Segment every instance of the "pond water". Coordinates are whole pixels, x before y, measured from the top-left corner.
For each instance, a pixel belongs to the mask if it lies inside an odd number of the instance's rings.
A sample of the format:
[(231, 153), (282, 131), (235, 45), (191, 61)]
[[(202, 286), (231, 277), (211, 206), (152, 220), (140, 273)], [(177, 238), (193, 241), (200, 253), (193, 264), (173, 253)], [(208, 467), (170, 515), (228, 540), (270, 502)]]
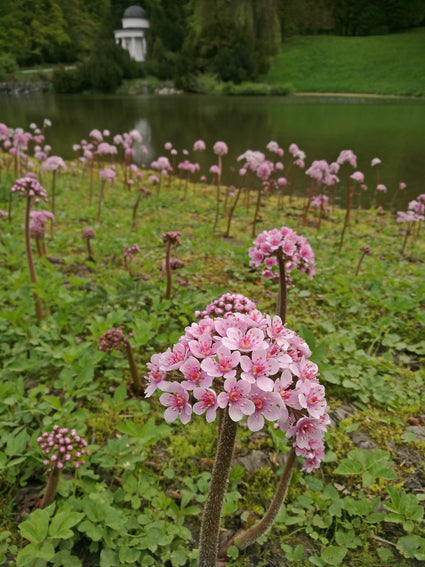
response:
[[(87, 137), (92, 128), (109, 129), (112, 135), (138, 128), (149, 151), (148, 161), (160, 155), (167, 155), (163, 144), (169, 140), (177, 150), (191, 149), (194, 141), (200, 138), (205, 140), (209, 149), (216, 140), (226, 141), (230, 154), (223, 159), (224, 181), (232, 182), (236, 179), (229, 171), (231, 166), (239, 166), (235, 158), (248, 149), (264, 151), (269, 140), (275, 140), (286, 150), (293, 141), (307, 154), (306, 163), (307, 167), (316, 159), (335, 160), (342, 149), (352, 149), (358, 157), (358, 169), (365, 173), (365, 182), (371, 188), (364, 197), (370, 199), (376, 180), (376, 171), (370, 165), (372, 158), (379, 157), (382, 161), (380, 168), (380, 180), (389, 190), (380, 203), (385, 206), (401, 180), (407, 184), (406, 190), (400, 194), (396, 204), (398, 208), (406, 208), (408, 201), (425, 191), (425, 100), (415, 99), (321, 96), (259, 97), (224, 97), (192, 95), (159, 96), (151, 95), (129, 96), (111, 96), (99, 95), (83, 96), (33, 95), (29, 97), (0, 98), (0, 121), (10, 126), (27, 128), (32, 121), (42, 125), (44, 117), (52, 120), (52, 127), (48, 129), (46, 140), (52, 147), (52, 154), (71, 159), (75, 157), (72, 145)], [(206, 173), (214, 158), (211, 152), (197, 153), (194, 159), (200, 162), (202, 173)], [(297, 193), (304, 192), (308, 184), (308, 178), (302, 174), (297, 177)]]

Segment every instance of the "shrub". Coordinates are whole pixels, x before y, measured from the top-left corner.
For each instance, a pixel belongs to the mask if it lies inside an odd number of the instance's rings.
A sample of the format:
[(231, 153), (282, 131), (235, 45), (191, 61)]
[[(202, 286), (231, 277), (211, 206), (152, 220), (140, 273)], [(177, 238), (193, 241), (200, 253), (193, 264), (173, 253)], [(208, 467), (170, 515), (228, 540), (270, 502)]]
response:
[(14, 57), (10, 54), (7, 53), (0, 55), (0, 81), (4, 81), (12, 74), (17, 71), (18, 67), (17, 63)]

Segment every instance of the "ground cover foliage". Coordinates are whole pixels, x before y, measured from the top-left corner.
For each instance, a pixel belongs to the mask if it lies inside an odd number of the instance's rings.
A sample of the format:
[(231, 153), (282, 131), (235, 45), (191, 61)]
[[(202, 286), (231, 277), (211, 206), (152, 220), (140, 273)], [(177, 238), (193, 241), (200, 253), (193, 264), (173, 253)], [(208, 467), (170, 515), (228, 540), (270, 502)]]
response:
[[(143, 171), (143, 192), (128, 180), (117, 165), (117, 183), (102, 184), (95, 167), (91, 205), (89, 170), (68, 165), (67, 171), (57, 176), (54, 234), (46, 237), (47, 255), (35, 258), (38, 281), (35, 289), (46, 316), (37, 322), (26, 261), (23, 234), (25, 204), (14, 195), (11, 222), (1, 217), (0, 272), (2, 283), (0, 318), (0, 511), (0, 563), (22, 566), (63, 565), (136, 565), (195, 566), (200, 517), (207, 492), (216, 445), (216, 425), (195, 417), (186, 425), (165, 423), (157, 396), (148, 399), (134, 389), (128, 362), (120, 351), (110, 354), (99, 350), (101, 336), (112, 327), (125, 326), (141, 377), (151, 356), (174, 344), (194, 319), (194, 313), (228, 290), (250, 297), (263, 312), (275, 314), (277, 285), (248, 265), (255, 197), (242, 196), (235, 208), (230, 233), (225, 237), (233, 192), (217, 196), (215, 185), (168, 177), (160, 183)], [(315, 253), (317, 273), (313, 280), (296, 273), (288, 298), (287, 324), (309, 343), (327, 394), (332, 422), (326, 435), (326, 455), (320, 469), (311, 475), (295, 471), (287, 498), (272, 530), (261, 541), (241, 552), (231, 546), (226, 566), (316, 565), (381, 565), (416, 566), (425, 560), (423, 504), (425, 497), (425, 375), (424, 368), (425, 278), (423, 233), (403, 244), (406, 229), (389, 210), (359, 210), (353, 213), (339, 254), (345, 211), (334, 208), (322, 217), (317, 211), (305, 217), (305, 199), (266, 193), (256, 217), (256, 233), (285, 225), (306, 236)], [(271, 425), (256, 434), (240, 425), (222, 519), (222, 540), (261, 517), (270, 501), (289, 446), (285, 436)], [(88, 442), (90, 457), (74, 472), (65, 467), (60, 478), (55, 501), (44, 509), (39, 507), (46, 483), (46, 468), (36, 439), (55, 425), (76, 429)], [(165, 252), (162, 233), (180, 231), (181, 246), (172, 252), (183, 265), (174, 272), (171, 298), (165, 300), (166, 278), (161, 268)], [(7, 210), (13, 174), (2, 171), (0, 208)], [(82, 230), (93, 227), (89, 255)], [(136, 242), (141, 251), (129, 259), (124, 252)], [(50, 194), (51, 173), (43, 172), (41, 181)], [(101, 221), (96, 223), (101, 187), (104, 192)], [(364, 246), (371, 248), (355, 275)]]

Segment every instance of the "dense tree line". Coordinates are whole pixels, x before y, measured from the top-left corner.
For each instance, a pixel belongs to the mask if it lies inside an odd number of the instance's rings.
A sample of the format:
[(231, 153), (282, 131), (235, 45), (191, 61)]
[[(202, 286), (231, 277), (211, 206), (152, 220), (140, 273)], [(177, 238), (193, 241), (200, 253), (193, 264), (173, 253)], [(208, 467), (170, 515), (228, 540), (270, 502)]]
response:
[(22, 65), (81, 62), (84, 77), (77, 80), (78, 88), (90, 81), (89, 67), (96, 68), (99, 76), (110, 59), (111, 68), (109, 86), (125, 74), (134, 75), (135, 69), (130, 68), (123, 73), (116, 68), (122, 66), (125, 56), (114, 47), (113, 30), (120, 27), (123, 12), (130, 5), (139, 3), (146, 10), (150, 23), (148, 39), (148, 60), (138, 72), (154, 74), (162, 79), (178, 79), (183, 86), (190, 88), (191, 81), (200, 73), (210, 73), (225, 81), (238, 82), (255, 79), (267, 70), (268, 57), (275, 53), (284, 39), (291, 34), (329, 33), (343, 35), (365, 35), (389, 33), (425, 24), (425, 0), (139, 0), (9, 0), (0, 0), (0, 52), (10, 69), (13, 60)]

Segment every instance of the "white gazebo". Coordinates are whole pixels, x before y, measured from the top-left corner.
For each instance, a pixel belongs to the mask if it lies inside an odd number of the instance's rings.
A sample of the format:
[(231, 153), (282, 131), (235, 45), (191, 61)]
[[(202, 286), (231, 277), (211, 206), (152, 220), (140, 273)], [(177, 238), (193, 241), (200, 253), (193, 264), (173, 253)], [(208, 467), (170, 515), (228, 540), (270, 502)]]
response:
[(114, 33), (116, 43), (128, 51), (131, 58), (138, 62), (144, 62), (146, 55), (146, 31), (150, 26), (150, 25), (145, 12), (140, 6), (132, 5), (125, 10), (122, 20), (122, 29), (115, 30)]

